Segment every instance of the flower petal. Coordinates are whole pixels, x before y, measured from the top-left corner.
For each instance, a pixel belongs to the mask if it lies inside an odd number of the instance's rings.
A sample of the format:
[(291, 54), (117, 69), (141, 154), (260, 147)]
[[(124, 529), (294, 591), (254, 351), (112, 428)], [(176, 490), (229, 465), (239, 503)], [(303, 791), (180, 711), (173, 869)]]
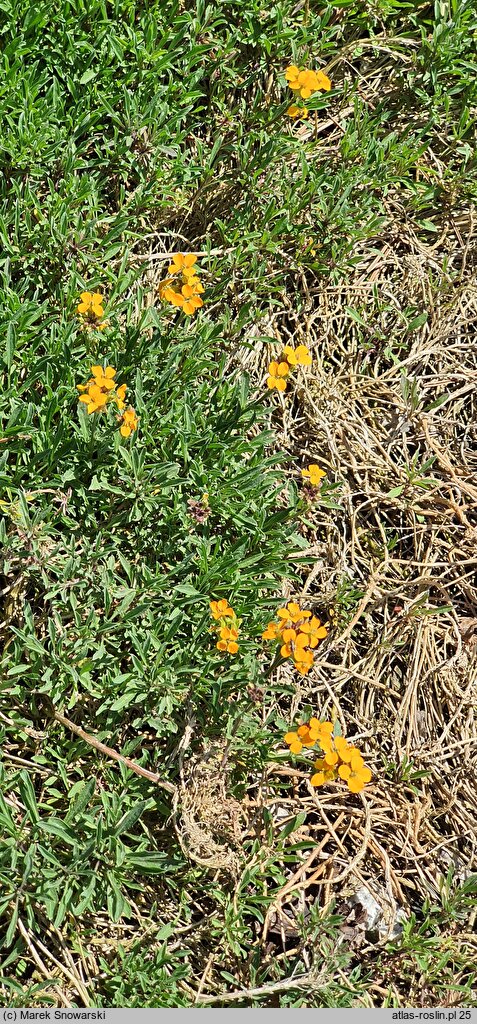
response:
[(288, 732), (284, 737), (284, 741), (288, 744), (295, 742), (298, 738), (297, 732), (295, 731), (291, 731), (293, 732)]
[(359, 776), (353, 776), (353, 775), (348, 778), (347, 782), (349, 789), (352, 793), (359, 793), (364, 787), (364, 783)]

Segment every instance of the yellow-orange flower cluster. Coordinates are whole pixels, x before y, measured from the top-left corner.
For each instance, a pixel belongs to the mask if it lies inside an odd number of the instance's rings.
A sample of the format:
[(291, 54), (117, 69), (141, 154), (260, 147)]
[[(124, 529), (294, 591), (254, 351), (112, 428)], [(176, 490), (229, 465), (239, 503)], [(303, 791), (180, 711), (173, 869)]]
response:
[(299, 345), (295, 350), (290, 344), (284, 347), (280, 361), (273, 361), (269, 364), (268, 371), (267, 386), (270, 390), (275, 388), (280, 391), (285, 391), (287, 380), (290, 370), (297, 366), (307, 366), (311, 365), (312, 359), (310, 352), (306, 345)]
[(296, 731), (288, 732), (284, 738), (289, 747), (291, 753), (299, 754), (303, 747), (311, 748), (318, 744), (322, 751), (323, 756), (313, 763), (317, 770), (311, 777), (310, 781), (312, 786), (319, 787), (338, 778), (346, 782), (350, 791), (354, 793), (359, 793), (372, 778), (372, 773), (365, 764), (360, 751), (343, 737), (333, 735), (333, 724), (329, 721), (320, 721), (312, 716), (309, 722), (299, 726)]
[(232, 654), (236, 654), (239, 649), (238, 641), (240, 621), (226, 599), (219, 600), (210, 602), (210, 608), (214, 623), (209, 630), (218, 634), (219, 638), (216, 644), (218, 650)]
[(135, 411), (131, 408), (125, 409), (126, 384), (117, 385), (114, 379), (116, 375), (116, 370), (110, 366), (103, 367), (99, 365), (91, 366), (92, 377), (85, 384), (77, 385), (77, 390), (82, 392), (79, 397), (79, 401), (85, 404), (88, 414), (105, 411), (107, 404), (114, 403), (122, 414), (119, 419), (120, 425), (120, 433), (125, 437), (129, 436), (137, 427), (138, 420)]
[(103, 296), (99, 293), (82, 292), (80, 298), (80, 302), (77, 307), (77, 313), (81, 322), (82, 326), (89, 330), (95, 329), (102, 330), (108, 325), (108, 321), (103, 319), (104, 315), (103, 304)]
[(205, 291), (198, 276), (198, 268), (194, 266), (198, 258), (193, 254), (186, 254), (180, 253), (173, 256), (172, 261), (168, 268), (168, 277), (159, 285), (159, 293), (161, 298), (176, 306), (181, 308), (186, 315), (191, 315), (204, 304), (200, 296)]
[(261, 637), (266, 640), (277, 640), (281, 642), (280, 653), (283, 658), (289, 658), (293, 660), (295, 669), (303, 675), (308, 673), (313, 664), (314, 658), (314, 652), (320, 641), (327, 636), (327, 628), (309, 611), (300, 609), (299, 604), (289, 601), (286, 607), (278, 609), (277, 615), (278, 621), (270, 622)]
[(285, 77), (290, 88), (299, 94), (304, 99), (308, 99), (315, 91), (329, 91), (331, 88), (331, 81), (324, 72), (311, 70), (305, 68), (301, 69), (294, 65), (290, 65), (285, 72)]
[(285, 742), (290, 746), (290, 752), (294, 754), (299, 754), (303, 747), (314, 747), (317, 742), (320, 742), (321, 738), (326, 738), (332, 735), (333, 731), (333, 724), (327, 721), (322, 722), (313, 716), (308, 723), (304, 723), (297, 728), (296, 732), (289, 732), (284, 736)]
[(77, 386), (77, 390), (84, 393), (80, 395), (79, 401), (86, 404), (88, 414), (104, 410), (107, 404), (114, 401), (119, 409), (124, 409), (125, 403), (126, 385), (117, 386), (115, 381), (116, 371), (113, 367), (109, 366), (105, 368), (99, 365), (95, 365), (90, 368), (92, 376), (86, 384)]
[[(324, 72), (311, 70), (305, 68), (301, 69), (294, 65), (290, 65), (285, 72), (285, 77), (289, 87), (303, 99), (308, 99), (315, 91), (329, 91), (331, 88), (331, 81)], [(309, 112), (307, 106), (299, 106), (293, 103), (286, 112), (291, 119), (306, 118)]]

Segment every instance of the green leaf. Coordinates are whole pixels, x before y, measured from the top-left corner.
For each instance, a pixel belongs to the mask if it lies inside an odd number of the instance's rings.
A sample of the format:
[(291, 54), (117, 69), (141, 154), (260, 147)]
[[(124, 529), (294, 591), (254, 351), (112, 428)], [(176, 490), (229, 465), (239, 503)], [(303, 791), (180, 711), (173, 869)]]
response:
[(79, 791), (76, 794), (72, 802), (65, 818), (65, 822), (69, 824), (81, 816), (82, 813), (89, 803), (95, 791), (95, 779), (91, 779), (83, 784)]
[(300, 812), (290, 821), (289, 821), (279, 833), (277, 837), (278, 841), (284, 840), (284, 839), (302, 825), (306, 820), (307, 816), (307, 812)]
[(79, 80), (79, 85), (84, 85), (88, 83), (94, 79), (97, 75), (97, 71), (93, 69), (89, 69), (85, 71)]
[(20, 797), (26, 807), (30, 820), (34, 823), (38, 822), (40, 817), (36, 800), (34, 789), (28, 771), (22, 770), (19, 775), (19, 780), (18, 784)]
[(53, 817), (48, 819), (38, 822), (38, 826), (41, 830), (62, 840), (71, 846), (75, 846), (77, 842), (77, 836), (71, 832), (61, 820)]
[(109, 705), (112, 711), (118, 711), (122, 710), (127, 707), (137, 699), (137, 689), (125, 691), (120, 697)]
[(125, 899), (116, 880), (110, 872), (108, 875), (109, 889), (107, 897), (107, 903), (108, 911), (112, 920), (116, 922), (120, 919), (121, 916), (129, 910), (129, 905)]
[(387, 492), (386, 496), (392, 498), (400, 496), (403, 492), (405, 488), (405, 486), (404, 485), (400, 485), (396, 487)]
[(177, 926), (177, 922), (169, 922), (162, 926), (159, 930), (155, 935), (155, 939), (160, 940), (165, 940), (174, 935), (176, 931)]
[(449, 392), (445, 392), (427, 406), (426, 406), (424, 410), (426, 413), (438, 408), (448, 400), (450, 396)]
[(359, 313), (351, 307), (345, 306), (344, 308), (349, 317), (361, 326), (366, 329), (367, 327), (369, 330), (369, 325), (363, 319)]
[(5, 947), (8, 948), (12, 944), (15, 934), (17, 926), (19, 914), (19, 904), (17, 900), (13, 909), (12, 915), (5, 935)]
[(162, 874), (177, 870), (183, 866), (183, 860), (179, 859), (175, 860), (170, 857), (158, 852), (158, 853), (135, 853), (128, 854), (125, 861), (125, 865), (134, 869), (141, 874)]
[(91, 906), (92, 898), (94, 894), (97, 879), (95, 875), (93, 874), (88, 884), (81, 894), (81, 897), (76, 906), (71, 907), (73, 912), (76, 916), (81, 916), (84, 912), (87, 909)]
[(416, 330), (427, 322), (428, 318), (428, 313), (424, 311), (407, 324), (407, 331), (412, 331)]
[(151, 805), (151, 800), (142, 800), (126, 812), (112, 831), (112, 834), (117, 836), (125, 832), (129, 831), (132, 827), (140, 818), (146, 808)]

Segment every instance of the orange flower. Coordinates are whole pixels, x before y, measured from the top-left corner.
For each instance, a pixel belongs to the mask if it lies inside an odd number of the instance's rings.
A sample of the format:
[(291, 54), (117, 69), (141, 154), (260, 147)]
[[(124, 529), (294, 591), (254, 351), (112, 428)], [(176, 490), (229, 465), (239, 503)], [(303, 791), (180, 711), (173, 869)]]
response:
[(284, 740), (290, 747), (291, 753), (300, 753), (303, 747), (314, 747), (320, 731), (315, 727), (316, 719), (312, 719), (309, 723), (302, 724), (295, 732), (289, 732), (285, 735)]
[(238, 637), (238, 628), (241, 624), (240, 618), (237, 618), (233, 610), (230, 606), (227, 600), (223, 597), (218, 601), (209, 601), (212, 616), (217, 624), (210, 627), (210, 632), (218, 634), (219, 639), (217, 641), (216, 646), (218, 650), (226, 651), (229, 654), (236, 654), (238, 647), (237, 641)]
[(311, 785), (317, 787), (322, 785), (329, 781), (339, 778), (346, 782), (351, 793), (357, 793), (361, 791), (367, 782), (372, 780), (372, 772), (365, 766), (364, 761), (358, 749), (349, 744), (345, 738), (340, 736), (335, 737), (322, 733), (319, 739), (319, 743), (322, 748), (324, 756), (315, 762), (315, 767), (319, 770), (310, 779)]
[(232, 627), (228, 626), (222, 626), (219, 631), (220, 638), (223, 640), (236, 640), (238, 637), (238, 630)]
[(288, 83), (296, 81), (298, 77), (300, 69), (294, 65), (290, 65), (285, 72), (285, 77)]
[(197, 256), (193, 254), (189, 254), (177, 253), (172, 258), (172, 262), (168, 268), (168, 274), (173, 276), (180, 273), (187, 277), (193, 277), (196, 272), (194, 265), (197, 261)]
[(337, 777), (337, 772), (332, 768), (327, 765), (324, 759), (318, 759), (314, 766), (318, 769), (317, 773), (313, 774), (310, 779), (310, 782), (313, 787), (319, 787), (330, 781), (334, 781)]
[(322, 478), (326, 475), (326, 471), (322, 470), (317, 464), (309, 464), (308, 468), (301, 470), (302, 477), (309, 480), (309, 483), (313, 486), (319, 486)]
[(295, 732), (290, 732), (285, 735), (284, 739), (287, 744), (289, 744), (290, 752), (294, 754), (299, 754), (303, 747), (303, 745), (297, 733)]
[(77, 307), (77, 313), (83, 326), (89, 329), (97, 329), (102, 330), (108, 325), (108, 321), (99, 322), (104, 315), (103, 306), (103, 296), (99, 293), (82, 292), (80, 297), (80, 301)]
[(325, 626), (321, 625), (320, 619), (314, 616), (308, 621), (303, 623), (300, 627), (301, 635), (305, 634), (307, 638), (307, 644), (313, 649), (317, 647), (320, 640), (326, 638), (327, 634), (327, 630)]
[(233, 617), (233, 610), (226, 599), (221, 599), (217, 601), (209, 601), (212, 616), (216, 620), (227, 617)]
[(219, 640), (216, 645), (217, 649), (233, 654), (237, 653), (239, 649), (239, 645), (234, 641), (227, 641)]
[(317, 72), (306, 69), (300, 69), (294, 65), (290, 65), (285, 72), (285, 77), (291, 89), (299, 93), (301, 97), (305, 99), (311, 96), (314, 92), (319, 90), (328, 91), (331, 89), (331, 83), (328, 77), (321, 71)]
[[(124, 409), (127, 386), (123, 384), (117, 387), (115, 382), (116, 370), (111, 366), (102, 367), (94, 364), (91, 368), (92, 377), (83, 385), (77, 385), (77, 390), (86, 393), (79, 395), (79, 401), (86, 404), (88, 413), (92, 413), (103, 410), (109, 402), (115, 401), (120, 410)], [(131, 425), (133, 421), (129, 413), (127, 421)]]
[(308, 673), (313, 664), (314, 655), (313, 653), (320, 640), (326, 638), (327, 630), (309, 610), (302, 610), (296, 602), (290, 601), (285, 607), (278, 609), (277, 614), (278, 621), (270, 623), (262, 635), (264, 639), (281, 640), (280, 653), (283, 658), (293, 658), (295, 669), (304, 675)]
[(131, 433), (137, 429), (138, 421), (135, 411), (131, 407), (123, 412), (121, 419), (120, 432), (123, 437), (128, 437)]
[(350, 745), (344, 737), (340, 736), (336, 736), (334, 739), (334, 746), (342, 762), (349, 763), (354, 755), (359, 754), (359, 752), (357, 748)]
[(181, 306), (183, 301), (183, 298), (181, 294), (176, 292), (175, 290), (171, 285), (172, 278), (168, 278), (159, 285), (159, 294), (161, 298), (173, 304)]
[(82, 292), (80, 298), (80, 302), (77, 307), (77, 312), (84, 315), (93, 316), (94, 318), (101, 319), (103, 315), (103, 309), (102, 305), (103, 301), (103, 296), (99, 293)]
[(108, 401), (108, 394), (95, 384), (91, 384), (86, 393), (79, 396), (79, 401), (87, 405), (87, 412), (90, 414), (97, 411), (101, 411), (105, 408)]
[(349, 764), (347, 763), (341, 764), (338, 769), (338, 773), (341, 778), (346, 781), (351, 792), (356, 793), (360, 792), (364, 787), (367, 782), (371, 781), (372, 775), (371, 771), (365, 765), (362, 756), (357, 752), (352, 754)]
[(289, 644), (297, 639), (297, 635), (296, 631), (292, 628), (286, 628), (282, 630), (282, 637), (285, 643)]
[(307, 98), (311, 96), (314, 91), (318, 88), (317, 79), (315, 72), (306, 69), (300, 70), (296, 65), (292, 65), (286, 70), (285, 74), (289, 87), (294, 91), (298, 91), (302, 98)]
[(273, 640), (277, 639), (279, 635), (279, 624), (274, 622), (270, 622), (265, 630), (262, 634), (262, 638), (266, 640), (268, 639)]
[(326, 74), (321, 71), (315, 73), (318, 84), (317, 85), (317, 89), (323, 91), (330, 91), (332, 83)]
[(109, 366), (105, 368), (97, 365), (91, 367), (91, 372), (94, 379), (94, 383), (102, 389), (107, 391), (114, 390), (116, 386), (114, 380), (116, 372), (113, 367)]
[(218, 634), (219, 638), (216, 644), (218, 650), (232, 654), (236, 654), (239, 649), (238, 641), (240, 621), (226, 599), (222, 599), (209, 602), (211, 613), (213, 618), (217, 624), (210, 627), (210, 631)]
[(237, 653), (239, 649), (238, 643), (236, 642), (239, 634), (238, 629), (226, 626), (221, 626), (219, 633), (220, 638), (216, 645), (219, 650), (226, 651), (229, 653)]
[(199, 308), (203, 306), (203, 301), (197, 293), (196, 295), (190, 285), (184, 285), (182, 288), (183, 299), (182, 308), (186, 315), (191, 315)]
[(321, 743), (321, 737), (328, 734), (328, 727), (332, 730), (332, 723), (319, 721), (316, 717), (312, 717), (309, 722), (298, 727), (296, 731), (289, 732), (285, 735), (284, 740), (290, 747), (291, 753), (300, 753), (303, 747), (313, 747), (317, 741)]
[(294, 668), (302, 675), (306, 675), (313, 666), (313, 653), (308, 650), (295, 650)]
[(187, 279), (187, 285), (192, 288), (194, 292), (196, 292), (200, 294), (204, 292), (204, 289), (200, 281), (199, 277), (192, 276)]
[[(327, 721), (321, 722), (316, 718), (310, 718), (309, 722), (300, 725), (296, 731), (287, 733), (284, 741), (290, 745), (290, 754), (300, 754), (304, 747), (311, 748), (317, 743), (321, 746), (327, 745), (327, 750), (333, 742), (333, 723)], [(311, 785), (321, 785), (325, 782), (338, 777), (337, 766), (339, 755), (333, 752), (315, 762), (315, 766), (318, 770), (318, 775), (313, 775), (311, 779)]]
[(299, 345), (295, 350), (291, 345), (285, 346), (283, 354), (290, 366), (300, 365), (305, 366), (311, 365), (312, 358), (308, 348), (304, 345)]
[(291, 119), (295, 120), (300, 118), (307, 119), (309, 112), (307, 106), (301, 107), (293, 103), (287, 110), (287, 114)]
[(124, 409), (125, 403), (125, 398), (127, 387), (124, 383), (117, 388), (116, 393), (116, 399), (118, 407), (120, 410)]
[(296, 602), (288, 602), (286, 606), (277, 610), (277, 616), (283, 621), (295, 623), (299, 621), (301, 617), (311, 615), (311, 612), (302, 612), (299, 606)]
[(169, 276), (159, 286), (159, 293), (160, 297), (175, 306), (180, 307), (187, 316), (191, 315), (204, 304), (199, 295), (205, 291), (197, 274), (195, 264), (197, 260), (197, 255), (179, 253), (172, 257), (173, 261), (168, 268)]
[(285, 391), (286, 387), (286, 378), (290, 370), (289, 364), (285, 361), (280, 362), (272, 361), (269, 365), (268, 371), (269, 375), (266, 382), (269, 389), (277, 389), (280, 391)]

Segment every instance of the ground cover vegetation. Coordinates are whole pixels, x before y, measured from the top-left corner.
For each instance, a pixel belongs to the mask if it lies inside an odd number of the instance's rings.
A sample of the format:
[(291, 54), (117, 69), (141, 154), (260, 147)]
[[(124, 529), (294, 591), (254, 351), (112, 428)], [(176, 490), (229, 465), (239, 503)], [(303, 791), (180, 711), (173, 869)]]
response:
[(476, 545), (476, 201), (477, 13), (473, 0), (401, 0), (197, 1), (83, 0), (3, 0), (1, 7), (1, 204), (0, 579), (0, 997), (5, 1006), (476, 1006), (475, 716), (477, 638)]

